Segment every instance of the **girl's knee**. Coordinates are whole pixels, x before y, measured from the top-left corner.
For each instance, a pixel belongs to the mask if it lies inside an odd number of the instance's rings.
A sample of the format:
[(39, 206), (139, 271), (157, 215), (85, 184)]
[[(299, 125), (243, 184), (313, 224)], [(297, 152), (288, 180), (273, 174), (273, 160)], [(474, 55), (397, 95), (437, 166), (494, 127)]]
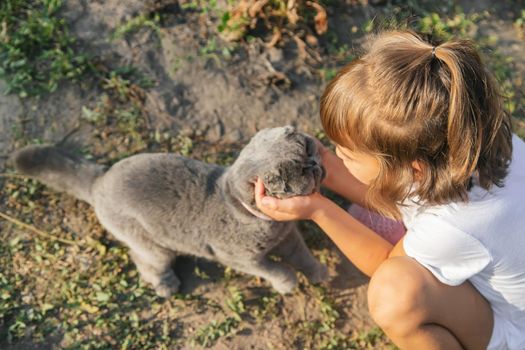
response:
[(427, 279), (421, 267), (413, 259), (406, 257), (397, 257), (389, 259), (382, 263), (372, 277), (368, 289), (368, 305), (371, 316), (382, 329), (407, 329), (415, 327), (424, 318), (425, 310), (425, 287)]

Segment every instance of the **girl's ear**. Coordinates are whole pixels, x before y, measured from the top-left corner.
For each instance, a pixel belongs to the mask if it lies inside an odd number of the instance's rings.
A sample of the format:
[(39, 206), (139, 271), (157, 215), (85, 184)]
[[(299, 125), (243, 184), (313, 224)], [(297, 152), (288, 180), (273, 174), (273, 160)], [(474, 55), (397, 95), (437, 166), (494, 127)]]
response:
[(412, 167), (414, 172), (414, 178), (418, 181), (420, 181), (422, 179), (423, 175), (424, 163), (418, 160), (414, 160), (411, 164)]

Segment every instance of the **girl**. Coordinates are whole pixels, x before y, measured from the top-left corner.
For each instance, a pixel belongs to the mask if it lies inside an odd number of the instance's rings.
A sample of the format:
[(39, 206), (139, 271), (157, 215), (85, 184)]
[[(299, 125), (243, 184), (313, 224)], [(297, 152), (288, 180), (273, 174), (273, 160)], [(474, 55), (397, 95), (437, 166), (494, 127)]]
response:
[(380, 34), (370, 39), (365, 54), (342, 69), (326, 89), (321, 100), (321, 120), (326, 133), (336, 144), (336, 156), (322, 147), (322, 160), (327, 172), (325, 186), (358, 204), (390, 218), (402, 220), (407, 233), (394, 246), (388, 241), (319, 193), (282, 200), (264, 196), (264, 187), (259, 179), (256, 185), (256, 204), (262, 212), (276, 220), (310, 219), (317, 223), (353, 263), (371, 278), (368, 293), (369, 308), (372, 316), (393, 342), (403, 349), (525, 349), (525, 144), (511, 133), (511, 122), (504, 110), (495, 82), (483, 65), (472, 43), (463, 39), (440, 43), (429, 41), (411, 31), (396, 31)]

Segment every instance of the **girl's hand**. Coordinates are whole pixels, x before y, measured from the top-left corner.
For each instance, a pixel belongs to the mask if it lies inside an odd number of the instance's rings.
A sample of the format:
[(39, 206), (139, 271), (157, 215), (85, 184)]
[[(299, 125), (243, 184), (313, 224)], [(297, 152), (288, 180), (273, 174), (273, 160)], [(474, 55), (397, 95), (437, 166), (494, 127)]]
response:
[(269, 196), (265, 196), (265, 192), (264, 185), (261, 179), (258, 178), (255, 187), (255, 200), (257, 208), (264, 214), (277, 221), (310, 220), (321, 206), (321, 202), (325, 199), (321, 194), (316, 192), (307, 196), (300, 196), (284, 199), (279, 199)]

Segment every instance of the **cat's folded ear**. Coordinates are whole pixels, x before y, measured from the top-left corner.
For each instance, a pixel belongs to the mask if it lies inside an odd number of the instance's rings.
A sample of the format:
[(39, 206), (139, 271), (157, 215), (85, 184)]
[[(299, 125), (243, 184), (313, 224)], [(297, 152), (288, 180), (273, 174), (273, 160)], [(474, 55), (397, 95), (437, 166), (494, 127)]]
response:
[(296, 132), (296, 128), (290, 125), (283, 127), (285, 128), (284, 132), (286, 137), (288, 137), (295, 134)]

